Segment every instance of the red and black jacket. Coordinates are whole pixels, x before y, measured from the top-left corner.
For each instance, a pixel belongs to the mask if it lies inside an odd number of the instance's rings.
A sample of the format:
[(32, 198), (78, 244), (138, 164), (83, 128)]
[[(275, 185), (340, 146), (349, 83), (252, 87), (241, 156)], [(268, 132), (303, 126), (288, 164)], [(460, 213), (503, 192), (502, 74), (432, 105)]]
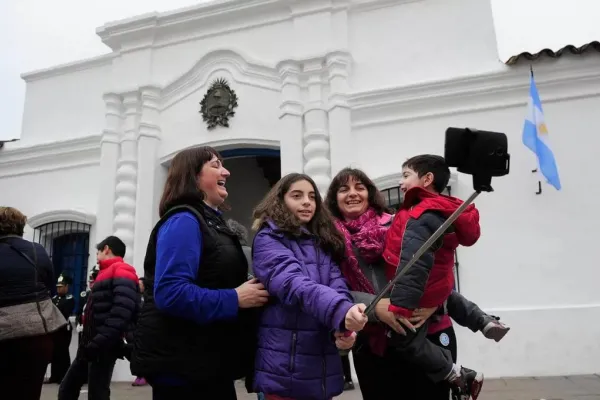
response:
[[(391, 293), (389, 310), (404, 317), (410, 317), (414, 309), (420, 307), (427, 308), (439, 306), (447, 299), (454, 287), (454, 251), (459, 245), (471, 246), (480, 238), (479, 213), (472, 203), (463, 212), (440, 240), (429, 249), (393, 287)], [(387, 278), (392, 279), (398, 270), (402, 269), (418, 250), (457, 208), (463, 203), (460, 199), (430, 192), (419, 187), (407, 191), (402, 207), (396, 215), (386, 237), (386, 243), (383, 255), (387, 265)]]
[(92, 288), (85, 308), (84, 327), (82, 338), (82, 345), (88, 356), (98, 355), (102, 352), (120, 351), (123, 345), (123, 337), (133, 330), (139, 309), (139, 300), (138, 277), (134, 268), (123, 261), (122, 257), (116, 257), (99, 262), (100, 270)]

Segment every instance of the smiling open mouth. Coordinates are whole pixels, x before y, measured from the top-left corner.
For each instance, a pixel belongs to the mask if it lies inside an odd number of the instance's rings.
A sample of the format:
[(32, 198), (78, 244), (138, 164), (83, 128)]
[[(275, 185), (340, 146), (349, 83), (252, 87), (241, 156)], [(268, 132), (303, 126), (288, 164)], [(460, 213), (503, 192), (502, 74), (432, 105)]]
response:
[(222, 187), (225, 187), (225, 182), (227, 181), (223, 180), (219, 180), (218, 182), (217, 180), (217, 184)]

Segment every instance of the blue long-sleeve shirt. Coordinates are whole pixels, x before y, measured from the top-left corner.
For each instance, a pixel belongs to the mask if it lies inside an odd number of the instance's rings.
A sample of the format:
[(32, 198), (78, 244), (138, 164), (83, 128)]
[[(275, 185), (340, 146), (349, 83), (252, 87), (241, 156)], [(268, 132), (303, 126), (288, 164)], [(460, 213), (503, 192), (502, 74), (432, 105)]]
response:
[(202, 236), (199, 223), (195, 216), (187, 211), (173, 215), (159, 228), (157, 237), (154, 296), (156, 307), (160, 310), (176, 317), (190, 319), (199, 324), (206, 324), (214, 321), (233, 319), (237, 317), (238, 311), (238, 299), (237, 292), (233, 289), (208, 289), (200, 287), (196, 284), (199, 266), (202, 254)]

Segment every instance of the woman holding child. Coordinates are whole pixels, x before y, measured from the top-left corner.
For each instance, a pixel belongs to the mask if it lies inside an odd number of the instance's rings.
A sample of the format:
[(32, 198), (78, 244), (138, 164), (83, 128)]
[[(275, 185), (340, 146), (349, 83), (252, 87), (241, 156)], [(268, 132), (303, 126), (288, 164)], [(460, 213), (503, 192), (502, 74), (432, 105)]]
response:
[[(355, 301), (369, 304), (388, 281), (383, 260), (386, 233), (392, 222), (392, 215), (388, 214), (381, 194), (368, 176), (360, 170), (347, 168), (338, 173), (329, 187), (327, 198), (327, 206), (336, 219), (336, 225), (345, 238), (346, 256), (340, 267), (351, 289)], [(365, 328), (358, 336), (353, 353), (353, 358), (364, 400), (384, 399), (399, 388), (399, 379), (407, 382), (402, 391), (405, 398), (448, 399), (450, 390), (448, 382), (434, 384), (426, 375), (407, 363), (400, 353), (389, 347), (386, 331), (392, 330), (400, 334), (405, 334), (404, 328), (418, 328), (437, 311), (437, 307), (426, 309), (417, 309), (409, 320), (399, 318), (388, 310), (390, 299), (383, 299), (378, 303)], [(495, 320), (488, 316), (475, 305), (454, 291), (448, 300), (446, 308), (459, 323), (475, 331), (485, 329), (486, 336), (499, 340)], [(452, 359), (456, 363), (456, 346), (454, 332), (448, 315), (440, 315), (433, 318), (427, 331), (429, 340), (439, 346), (450, 350)], [(403, 192), (410, 189), (410, 180), (402, 185)], [(413, 171), (418, 178), (425, 175), (422, 170)], [(412, 167), (410, 160), (405, 165), (405, 169)], [(397, 320), (402, 319), (403, 325)]]

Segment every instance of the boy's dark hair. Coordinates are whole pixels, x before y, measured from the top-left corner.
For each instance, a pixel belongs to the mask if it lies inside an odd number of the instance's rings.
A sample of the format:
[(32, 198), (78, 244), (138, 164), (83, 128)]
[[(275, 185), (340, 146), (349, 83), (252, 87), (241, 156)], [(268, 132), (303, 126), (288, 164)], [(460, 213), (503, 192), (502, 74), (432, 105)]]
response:
[(120, 257), (124, 257), (126, 252), (126, 246), (122, 240), (115, 236), (109, 236), (101, 242), (96, 246), (97, 250), (101, 251), (107, 246), (115, 256)]
[(420, 178), (428, 173), (432, 173), (433, 177), (433, 188), (438, 193), (442, 193), (447, 188), (450, 178), (450, 170), (444, 158), (438, 155), (424, 154), (425, 155), (420, 155), (410, 158), (402, 164), (402, 168), (409, 168), (416, 172), (419, 178)]
[(382, 214), (389, 211), (383, 196), (374, 183), (362, 170), (353, 168), (344, 168), (337, 173), (329, 186), (327, 196), (325, 200), (327, 207), (334, 217), (339, 219), (343, 219), (343, 217), (338, 206), (337, 199), (337, 194), (341, 187), (347, 184), (351, 178), (363, 184), (366, 188), (368, 192), (368, 203), (369, 207), (373, 208), (378, 215)]

